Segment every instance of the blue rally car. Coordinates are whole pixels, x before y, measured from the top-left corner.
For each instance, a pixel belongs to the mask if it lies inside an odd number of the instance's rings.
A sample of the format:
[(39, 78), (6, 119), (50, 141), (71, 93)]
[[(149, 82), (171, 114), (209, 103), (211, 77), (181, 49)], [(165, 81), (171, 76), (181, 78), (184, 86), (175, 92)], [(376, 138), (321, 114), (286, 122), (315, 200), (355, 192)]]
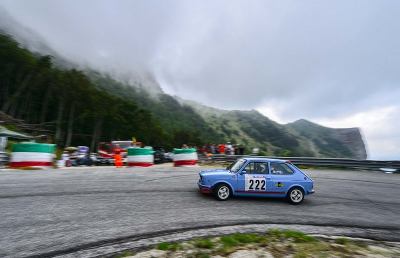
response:
[(228, 199), (232, 196), (237, 196), (284, 197), (292, 204), (300, 204), (304, 199), (305, 195), (314, 193), (313, 184), (313, 180), (298, 168), (289, 162), (284, 160), (249, 157), (240, 159), (235, 162), (225, 169), (218, 169), (202, 171), (199, 173), (200, 177), (198, 184), (201, 193), (212, 193), (219, 200), (223, 201)]

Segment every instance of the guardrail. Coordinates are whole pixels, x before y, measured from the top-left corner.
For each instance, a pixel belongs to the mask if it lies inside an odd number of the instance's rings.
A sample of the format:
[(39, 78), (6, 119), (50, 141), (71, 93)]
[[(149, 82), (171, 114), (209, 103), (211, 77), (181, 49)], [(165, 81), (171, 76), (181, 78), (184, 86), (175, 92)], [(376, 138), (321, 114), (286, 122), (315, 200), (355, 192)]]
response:
[[(240, 155), (233, 155), (216, 154), (209, 156), (199, 155), (199, 161), (202, 163), (214, 162), (221, 163), (230, 163), (240, 158), (253, 157), (287, 160), (296, 165), (323, 167), (349, 168), (354, 169), (376, 170), (378, 169), (383, 170), (387, 170), (391, 172), (397, 171), (398, 173), (400, 170), (400, 160), (387, 161), (373, 160), (358, 160), (354, 159), (334, 158), (326, 158), (304, 157), (286, 157), (264, 156)], [(4, 152), (0, 152), (0, 168), (5, 167), (9, 160), (8, 154)]]
[(255, 157), (287, 160), (296, 165), (312, 166), (325, 167), (340, 167), (344, 168), (367, 169), (384, 169), (395, 170), (400, 171), (400, 160), (392, 161), (368, 160), (345, 159), (343, 158), (326, 158), (304, 157), (283, 157), (261, 156), (252, 156), (230, 155), (216, 154), (208, 157), (204, 156), (200, 157), (203, 162), (211, 161), (212, 162), (232, 162), (240, 158), (247, 157)]

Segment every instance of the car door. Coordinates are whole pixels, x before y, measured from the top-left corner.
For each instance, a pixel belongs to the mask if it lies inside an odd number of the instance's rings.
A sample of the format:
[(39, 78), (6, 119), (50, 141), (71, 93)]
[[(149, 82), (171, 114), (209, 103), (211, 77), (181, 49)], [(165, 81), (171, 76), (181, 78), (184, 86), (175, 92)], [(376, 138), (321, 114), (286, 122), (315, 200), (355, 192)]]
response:
[(270, 174), (272, 186), (273, 191), (277, 194), (281, 194), (284, 195), (289, 189), (293, 183), (293, 179), (295, 175), (295, 173), (291, 167), (287, 164), (283, 162), (271, 162), (270, 165)]
[(272, 186), (269, 175), (269, 162), (249, 161), (238, 173), (237, 179), (238, 181), (236, 193), (238, 195), (261, 195), (268, 194), (268, 192)]

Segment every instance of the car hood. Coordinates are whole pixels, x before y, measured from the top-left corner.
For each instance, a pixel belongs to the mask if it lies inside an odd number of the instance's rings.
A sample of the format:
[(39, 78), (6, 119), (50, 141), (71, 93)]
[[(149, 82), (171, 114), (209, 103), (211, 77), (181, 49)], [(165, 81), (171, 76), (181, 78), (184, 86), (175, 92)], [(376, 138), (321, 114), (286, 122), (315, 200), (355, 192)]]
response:
[(214, 169), (210, 170), (204, 170), (199, 173), (202, 176), (219, 176), (228, 175), (232, 175), (232, 174), (229, 170), (223, 169)]

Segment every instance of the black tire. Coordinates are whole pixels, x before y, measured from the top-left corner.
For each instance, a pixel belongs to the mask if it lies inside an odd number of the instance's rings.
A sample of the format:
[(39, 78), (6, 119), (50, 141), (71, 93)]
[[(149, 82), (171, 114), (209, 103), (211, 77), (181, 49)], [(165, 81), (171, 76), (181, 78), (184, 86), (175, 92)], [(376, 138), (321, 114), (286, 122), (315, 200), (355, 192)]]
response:
[(231, 197), (232, 193), (231, 188), (226, 184), (221, 183), (223, 184), (218, 184), (218, 185), (214, 187), (214, 191), (213, 192), (216, 199), (220, 201), (225, 201), (229, 199)]
[(290, 204), (297, 205), (302, 203), (304, 199), (304, 190), (299, 187), (294, 187), (290, 189), (287, 194), (287, 199)]

